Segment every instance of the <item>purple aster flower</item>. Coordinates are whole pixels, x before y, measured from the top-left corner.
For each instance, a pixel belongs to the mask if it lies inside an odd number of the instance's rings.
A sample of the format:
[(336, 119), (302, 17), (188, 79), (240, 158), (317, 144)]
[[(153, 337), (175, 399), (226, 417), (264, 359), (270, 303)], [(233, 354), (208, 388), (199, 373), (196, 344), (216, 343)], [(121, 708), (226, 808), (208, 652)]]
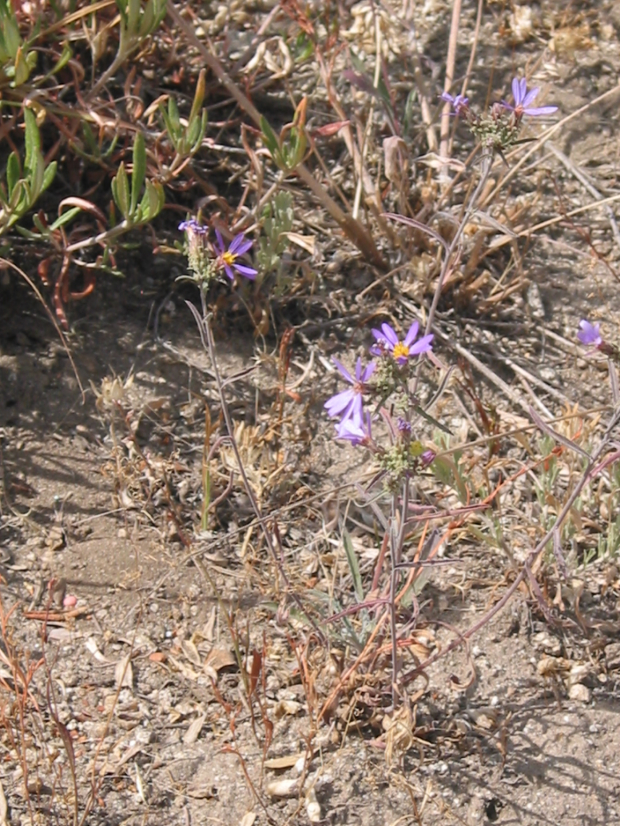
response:
[(332, 360), (340, 373), (353, 386), (339, 393), (328, 399), (324, 406), (330, 417), (341, 417), (341, 423), (349, 419), (360, 428), (364, 427), (363, 404), (363, 394), (366, 390), (366, 386), (377, 365), (373, 362), (369, 363), (363, 370), (361, 359), (356, 360), (355, 379), (344, 366), (334, 358)]
[(237, 263), (237, 259), (246, 253), (253, 246), (253, 242), (249, 240), (245, 240), (245, 233), (240, 233), (235, 237), (227, 248), (222, 236), (218, 229), (215, 229), (216, 239), (217, 265), (223, 269), (230, 280), (234, 280), (235, 271), (247, 278), (253, 280), (257, 274), (257, 270), (251, 267)]
[(371, 429), (371, 414), (367, 412), (365, 421), (359, 422), (352, 419), (343, 419), (336, 427), (336, 439), (349, 441), (353, 446), (357, 446), (361, 444), (366, 444), (370, 442), (372, 438)]
[(600, 333), (600, 324), (592, 324), (588, 321), (584, 319), (579, 322), (580, 331), (577, 333), (577, 337), (582, 344), (587, 345), (591, 345), (598, 347), (604, 342)]
[(400, 433), (410, 435), (412, 431), (412, 424), (408, 421), (401, 417), (399, 417), (397, 421), (397, 428)]
[(179, 224), (178, 229), (185, 232), (189, 235), (198, 235), (202, 236), (206, 235), (208, 231), (208, 227), (202, 225), (195, 219), (189, 219)]
[(428, 449), (421, 454), (420, 459), (423, 467), (428, 467), (434, 461), (436, 457), (436, 453), (432, 449)]
[(469, 108), (469, 98), (461, 94), (453, 96), (447, 92), (442, 92), (441, 99), (451, 104), (455, 114), (458, 116), (465, 115)]
[(371, 331), (377, 343), (369, 351), (375, 355), (384, 355), (389, 352), (400, 366), (405, 365), (409, 359), (428, 351), (432, 349), (431, 343), (434, 338), (433, 334), (426, 335), (415, 342), (419, 329), (419, 323), (415, 320), (411, 325), (402, 343), (392, 326), (386, 323), (381, 324), (381, 330), (373, 329)]
[(501, 101), (504, 108), (514, 112), (516, 117), (520, 118), (524, 115), (535, 116), (550, 115), (557, 111), (558, 106), (532, 107), (531, 105), (540, 92), (538, 86), (527, 91), (527, 83), (525, 78), (520, 79), (515, 77), (512, 81), (512, 92), (514, 100), (514, 106), (505, 101)]

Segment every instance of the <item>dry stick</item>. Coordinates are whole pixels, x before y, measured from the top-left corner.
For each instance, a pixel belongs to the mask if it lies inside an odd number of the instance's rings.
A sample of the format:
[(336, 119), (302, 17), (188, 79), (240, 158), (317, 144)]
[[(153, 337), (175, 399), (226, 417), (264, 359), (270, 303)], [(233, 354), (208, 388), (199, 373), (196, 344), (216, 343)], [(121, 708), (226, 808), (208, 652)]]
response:
[[(346, 215), (324, 188), (313, 176), (303, 163), (295, 168), (295, 172), (323, 205), (345, 234), (371, 262), (383, 269), (386, 264), (377, 249), (372, 237), (365, 227), (351, 215)], [(261, 124), (261, 114), (225, 71), (216, 57), (200, 40), (194, 31), (181, 16), (178, 9), (170, 2), (167, 7), (167, 13), (174, 23), (199, 52), (203, 60), (239, 105), (252, 119), (260, 130)]]
[[(363, 136), (363, 142), (360, 151), (359, 166), (359, 175), (354, 198), (354, 204), (352, 212), (353, 217), (357, 218), (359, 211), (364, 184), (363, 176), (365, 159), (372, 127), (375, 107), (375, 97), (371, 96), (369, 108), (369, 112)], [(382, 37), (380, 22), (380, 18), (373, 3), (372, 8), (374, 18), (375, 34), (375, 67), (373, 81), (373, 87), (375, 91), (379, 85), (381, 67), (381, 59)]]
[(552, 526), (534, 549), (530, 553), (524, 563), (520, 572), (501, 599), (477, 622), (444, 649), (435, 653), (420, 665), (403, 675), (403, 680), (408, 682), (416, 677), (444, 655), (454, 650), (471, 637), (494, 617), (508, 602), (519, 586), (526, 578), (533, 564), (565, 520), (573, 505), (588, 481), (591, 473), (596, 466), (600, 457), (608, 446), (611, 433), (620, 420), (620, 409), (614, 413), (609, 423), (598, 447), (592, 456), (580, 480), (572, 491), (560, 513), (555, 520)]
[[(603, 200), (603, 195), (598, 191), (586, 174), (573, 163), (569, 158), (550, 142), (546, 142), (544, 147), (550, 150), (561, 162), (582, 184), (591, 195), (599, 201)], [(620, 231), (613, 211), (610, 206), (606, 206), (605, 211), (610, 221), (612, 231), (618, 247), (620, 247)]]
[[(620, 83), (614, 87), (578, 109), (547, 130), (540, 137), (523, 156), (507, 173), (487, 196), (482, 203), (481, 207), (485, 206), (495, 198), (499, 193), (504, 185), (514, 177), (518, 171), (525, 163), (548, 139), (562, 128), (562, 126), (579, 117), (590, 108), (600, 103), (620, 91)], [(518, 149), (509, 155), (510, 158), (519, 151)], [(603, 205), (603, 201), (598, 205)]]
[(441, 295), (444, 281), (452, 265), (452, 258), (459, 245), (462, 234), (469, 219), (476, 207), (477, 200), (483, 190), (492, 166), (493, 158), (492, 152), (488, 152), (482, 156), (482, 171), (480, 179), (473, 194), (469, 200), (467, 207), (448, 249), (437, 283), (426, 326), (425, 335), (429, 334), (432, 328), (436, 311)]
[[(453, 83), (457, 42), (461, 9), (461, 0), (453, 0), (452, 18), (449, 38), (444, 87), (444, 92), (450, 92)], [(448, 181), (449, 136), (450, 126), (450, 103), (446, 102), (443, 107), (440, 129), (440, 157), (443, 162), (440, 171), (440, 182)]]
[(244, 487), (253, 508), (255, 515), (275, 564), (290, 594), (300, 610), (306, 618), (323, 644), (327, 645), (327, 640), (313, 618), (309, 615), (299, 597), (295, 592), (292, 587), (276, 551), (271, 534), (245, 470), (234, 433), (234, 426), (224, 394), (224, 387), (216, 357), (215, 346), (210, 325), (205, 290), (201, 288), (202, 319), (194, 306), (189, 301), (187, 304), (193, 314), (198, 325), (203, 344), (210, 357), (219, 397), (221, 408), (230, 442)]

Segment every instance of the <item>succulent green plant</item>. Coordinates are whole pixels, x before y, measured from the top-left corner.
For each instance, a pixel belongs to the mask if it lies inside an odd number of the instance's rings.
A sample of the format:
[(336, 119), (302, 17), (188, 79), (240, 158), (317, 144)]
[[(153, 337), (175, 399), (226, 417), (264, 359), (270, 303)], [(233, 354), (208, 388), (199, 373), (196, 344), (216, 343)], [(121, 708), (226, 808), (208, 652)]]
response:
[(25, 157), (22, 165), (18, 154), (14, 151), (8, 157), (6, 168), (6, 183), (0, 181), (0, 236), (4, 233), (32, 209), (39, 197), (51, 184), (55, 176), (57, 165), (55, 161), (46, 166), (40, 147), (40, 134), (35, 115), (30, 109), (24, 108), (25, 136)]

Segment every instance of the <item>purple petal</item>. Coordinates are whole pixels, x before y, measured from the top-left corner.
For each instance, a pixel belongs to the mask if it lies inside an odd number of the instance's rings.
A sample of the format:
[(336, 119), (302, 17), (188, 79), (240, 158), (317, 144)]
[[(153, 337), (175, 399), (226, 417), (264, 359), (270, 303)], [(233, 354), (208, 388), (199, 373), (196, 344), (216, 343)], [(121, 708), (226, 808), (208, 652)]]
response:
[(234, 272), (232, 268), (228, 264), (224, 264), (224, 269), (227, 276), (231, 281), (234, 281)]
[(234, 263), (234, 269), (239, 273), (245, 277), (251, 280), (255, 279), (258, 272), (256, 269), (240, 264)]
[(431, 344), (434, 337), (433, 333), (423, 337), (412, 346), (409, 351), (409, 356), (419, 355), (419, 354), (430, 351), (432, 348)]
[[(220, 254), (224, 253), (226, 248), (224, 242), (221, 232), (217, 228), (215, 229), (216, 241), (216, 245)], [(233, 277), (231, 274), (229, 277)]]
[(385, 339), (392, 348), (397, 344), (399, 340), (397, 335), (394, 329), (388, 324), (384, 322), (381, 326), (382, 333)]
[(580, 321), (580, 332), (578, 332), (577, 337), (582, 344), (586, 345), (590, 345), (590, 344), (598, 346), (602, 343), (602, 337), (600, 333), (600, 324), (592, 324), (585, 319)]
[(519, 104), (521, 98), (520, 87), (520, 81), (516, 76), (512, 81), (512, 92), (515, 105)]
[(246, 252), (252, 247), (253, 243), (251, 240), (245, 241), (245, 234), (241, 233), (234, 238), (230, 245), (229, 250), (232, 254), (242, 255)]
[(524, 114), (532, 116), (549, 115), (554, 113), (558, 110), (558, 106), (546, 106), (544, 107), (535, 107), (533, 108), (529, 107), (524, 110)]
[(348, 416), (348, 409), (354, 400), (356, 395), (352, 389), (347, 389), (335, 395), (326, 401), (323, 407), (327, 410), (329, 417), (335, 417), (340, 416), (344, 413)]
[(407, 333), (403, 343), (409, 347), (415, 340), (417, 336), (419, 328), (419, 324), (418, 321), (414, 321), (411, 325)]
[(363, 413), (363, 400), (361, 394), (350, 391), (354, 395), (350, 406), (344, 415), (342, 419), (349, 419), (359, 427), (363, 427), (364, 416)]
[(455, 100), (455, 99), (452, 95), (447, 92), (444, 91), (440, 96), (442, 100), (451, 104), (454, 104)]
[(371, 437), (370, 426), (370, 414), (368, 414), (366, 423), (360, 424), (349, 419), (345, 419), (336, 426), (336, 438), (350, 441), (353, 446), (357, 446)]
[(384, 342), (385, 340), (383, 333), (375, 328), (372, 328), (371, 331), (372, 334), (378, 342)]
[(355, 377), (357, 382), (360, 382), (362, 377), (362, 362), (360, 357), (358, 357), (356, 362), (355, 371)]
[(343, 364), (336, 359), (332, 357), (332, 361), (343, 377), (351, 384), (355, 384), (355, 381), (347, 369)]
[(370, 379), (374, 372), (376, 368), (376, 362), (370, 362), (365, 369), (362, 376), (362, 382), (366, 382)]
[(365, 440), (366, 436), (362, 428), (359, 427), (350, 420), (345, 420), (336, 426), (336, 434), (335, 438), (337, 439), (350, 441), (353, 446), (357, 446)]
[(529, 106), (534, 100), (538, 95), (540, 90), (539, 87), (534, 87), (527, 93), (522, 101), (522, 105), (524, 108)]

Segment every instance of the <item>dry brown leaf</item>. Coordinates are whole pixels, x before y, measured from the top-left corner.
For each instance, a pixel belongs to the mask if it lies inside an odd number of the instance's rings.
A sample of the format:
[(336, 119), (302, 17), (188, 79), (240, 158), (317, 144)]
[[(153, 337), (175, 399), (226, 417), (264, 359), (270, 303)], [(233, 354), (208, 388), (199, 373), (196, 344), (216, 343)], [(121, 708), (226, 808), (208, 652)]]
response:
[(216, 647), (211, 650), (208, 655), (204, 665), (209, 667), (217, 672), (224, 668), (229, 667), (236, 666), (237, 662), (233, 653), (228, 649)]
[(307, 252), (312, 255), (315, 253), (316, 245), (316, 236), (307, 236), (292, 232), (286, 232), (288, 233), (283, 233), (290, 241), (306, 251)]
[(117, 689), (124, 687), (131, 689), (133, 688), (133, 671), (131, 663), (131, 655), (128, 654), (118, 662), (115, 668), (115, 684)]
[(202, 714), (193, 720), (190, 724), (183, 738), (183, 742), (187, 745), (191, 745), (196, 742), (204, 725), (206, 718), (206, 714)]
[(195, 644), (190, 640), (182, 640), (181, 645), (182, 649), (185, 655), (190, 662), (199, 667), (203, 666), (202, 665), (202, 660)]
[(296, 796), (300, 790), (301, 778), (284, 778), (286, 779), (275, 780), (266, 784), (266, 791), (269, 796), (279, 798)]
[(306, 756), (306, 752), (300, 752), (300, 753), (288, 755), (276, 758), (272, 758), (265, 761), (265, 767), (274, 770), (282, 770), (293, 767), (298, 761)]
[(190, 680), (194, 681), (198, 679), (198, 674), (191, 668), (185, 663), (177, 659), (173, 656), (169, 654), (169, 661), (172, 666), (176, 669), (185, 677)]

